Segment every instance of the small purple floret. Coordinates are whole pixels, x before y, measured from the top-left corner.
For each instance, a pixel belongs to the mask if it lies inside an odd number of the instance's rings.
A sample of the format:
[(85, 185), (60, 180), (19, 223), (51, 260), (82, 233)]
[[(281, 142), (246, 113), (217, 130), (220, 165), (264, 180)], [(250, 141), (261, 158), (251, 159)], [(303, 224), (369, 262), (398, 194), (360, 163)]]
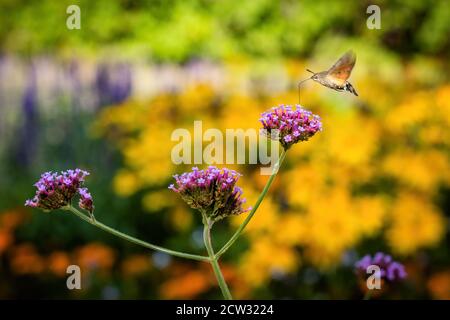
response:
[(79, 191), (80, 196), (79, 205), (80, 208), (86, 210), (91, 213), (93, 212), (94, 208), (93, 201), (92, 197), (87, 188), (80, 188)]

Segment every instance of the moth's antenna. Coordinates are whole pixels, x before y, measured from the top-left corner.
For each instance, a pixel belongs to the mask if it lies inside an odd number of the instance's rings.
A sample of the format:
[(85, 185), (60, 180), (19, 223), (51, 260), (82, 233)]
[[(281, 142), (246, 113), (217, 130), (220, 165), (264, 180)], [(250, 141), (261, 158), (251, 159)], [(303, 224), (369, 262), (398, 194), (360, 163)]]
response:
[(316, 73), (310, 70), (311, 69), (306, 69), (306, 71), (310, 72), (310, 73), (314, 74)]
[(298, 85), (298, 91), (299, 105), (300, 103), (300, 88), (301, 84), (302, 84), (307, 81), (312, 79), (310, 78), (306, 78), (308, 79), (305, 79), (299, 82)]

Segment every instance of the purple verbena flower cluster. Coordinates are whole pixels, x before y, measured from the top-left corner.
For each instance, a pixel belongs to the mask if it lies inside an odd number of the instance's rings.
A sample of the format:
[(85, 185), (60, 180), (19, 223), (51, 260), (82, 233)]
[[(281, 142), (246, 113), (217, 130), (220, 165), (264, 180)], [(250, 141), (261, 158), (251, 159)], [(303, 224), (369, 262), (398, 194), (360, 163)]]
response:
[(240, 176), (236, 171), (224, 168), (221, 170), (214, 166), (211, 166), (204, 170), (200, 170), (194, 166), (191, 172), (184, 173), (180, 175), (174, 175), (175, 180), (175, 184), (171, 184), (169, 188), (180, 195), (183, 200), (192, 208), (200, 210), (212, 221), (216, 221), (231, 215), (237, 215), (248, 211), (251, 208), (243, 209), (242, 206), (246, 200), (241, 197), (242, 191), (240, 188), (235, 186)]
[(47, 172), (41, 175), (41, 177), (38, 182), (34, 185), (37, 189), (35, 197), (25, 202), (25, 206), (43, 209), (47, 211), (54, 210), (64, 207), (70, 204), (74, 196), (78, 194), (80, 195), (80, 200), (79, 204), (80, 208), (87, 210), (92, 213), (94, 207), (92, 198), (87, 189), (82, 187), (88, 172), (80, 169), (62, 171), (60, 174), (51, 172)]
[(306, 141), (317, 132), (322, 130), (322, 123), (320, 117), (304, 109), (299, 105), (295, 105), (293, 109), (291, 105), (282, 105), (272, 108), (271, 110), (262, 114), (260, 121), (263, 125), (263, 129), (267, 130), (267, 136), (273, 138), (274, 130), (278, 130), (279, 135), (277, 137), (284, 148), (286, 150), (294, 144), (300, 141)]
[(377, 252), (374, 256), (368, 255), (364, 256), (361, 260), (357, 261), (355, 265), (356, 270), (360, 275), (365, 276), (367, 275), (367, 268), (371, 265), (376, 265), (380, 267), (380, 273), (381, 278), (392, 282), (395, 281), (401, 280), (407, 277), (407, 274), (402, 264), (393, 260), (391, 256), (381, 252)]

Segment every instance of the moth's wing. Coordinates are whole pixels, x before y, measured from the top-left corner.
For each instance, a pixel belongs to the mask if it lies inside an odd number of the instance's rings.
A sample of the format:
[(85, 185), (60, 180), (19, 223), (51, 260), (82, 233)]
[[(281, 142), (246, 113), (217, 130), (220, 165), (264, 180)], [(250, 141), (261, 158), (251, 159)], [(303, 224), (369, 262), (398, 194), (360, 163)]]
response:
[(356, 56), (354, 52), (350, 50), (343, 55), (327, 72), (327, 80), (336, 84), (336, 85), (343, 86), (348, 78), (349, 78), (356, 61)]

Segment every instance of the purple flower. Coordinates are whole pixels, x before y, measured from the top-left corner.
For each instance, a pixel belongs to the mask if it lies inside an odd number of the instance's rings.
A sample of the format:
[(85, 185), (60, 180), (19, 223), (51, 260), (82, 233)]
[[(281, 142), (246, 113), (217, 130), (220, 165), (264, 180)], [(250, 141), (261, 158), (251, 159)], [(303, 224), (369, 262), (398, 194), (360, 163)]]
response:
[[(41, 177), (38, 182), (34, 185), (37, 189), (35, 196), (25, 202), (25, 206), (33, 207), (42, 209), (46, 211), (55, 210), (70, 205), (74, 196), (80, 193), (81, 197), (80, 203), (84, 200), (83, 205), (87, 208), (93, 208), (92, 199), (86, 188), (81, 188), (84, 182), (85, 178), (90, 173), (79, 169), (69, 170), (59, 173), (47, 172), (41, 175)], [(91, 203), (89, 207), (88, 203), (88, 198), (90, 198)]]
[(169, 188), (180, 195), (183, 200), (192, 208), (197, 209), (204, 213), (209, 218), (214, 222), (230, 215), (237, 215), (248, 211), (249, 208), (243, 210), (242, 206), (245, 202), (245, 199), (241, 197), (242, 193), (241, 189), (235, 186), (240, 176), (236, 171), (224, 168), (221, 170), (214, 166), (210, 166), (205, 170), (200, 170), (195, 167), (189, 172), (174, 176), (175, 180), (175, 184), (171, 184)]
[(94, 209), (92, 197), (87, 188), (80, 188), (79, 191), (80, 196), (79, 205), (80, 208), (86, 210), (90, 213), (92, 213)]
[(355, 268), (358, 274), (362, 276), (366, 276), (368, 267), (372, 265), (377, 265), (380, 269), (380, 277), (391, 282), (406, 279), (407, 275), (403, 265), (398, 262), (394, 261), (391, 256), (381, 252), (377, 252), (372, 258), (369, 254), (365, 256), (360, 260), (355, 263)]
[(267, 136), (272, 138), (272, 135), (277, 129), (279, 134), (277, 138), (286, 150), (294, 144), (300, 141), (306, 141), (317, 132), (322, 130), (322, 125), (320, 117), (311, 113), (311, 112), (304, 109), (299, 105), (295, 105), (294, 107), (287, 105), (282, 105), (272, 108), (271, 110), (262, 114), (260, 120), (263, 126), (263, 129), (267, 130)]

